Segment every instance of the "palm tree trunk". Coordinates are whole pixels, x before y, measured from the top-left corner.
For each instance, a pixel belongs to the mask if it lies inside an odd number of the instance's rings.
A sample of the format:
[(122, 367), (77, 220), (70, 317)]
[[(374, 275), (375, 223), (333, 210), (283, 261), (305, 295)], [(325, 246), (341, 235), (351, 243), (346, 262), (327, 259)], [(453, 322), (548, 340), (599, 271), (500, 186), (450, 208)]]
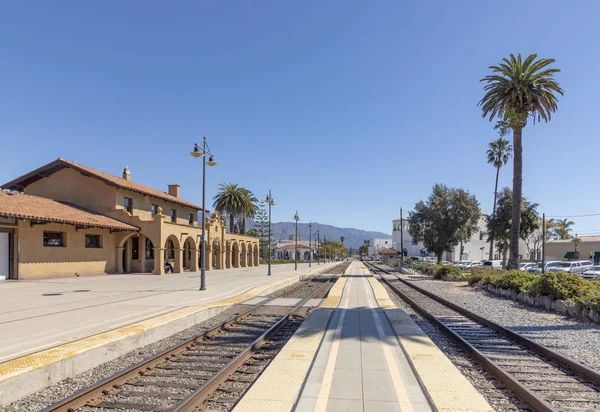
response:
[(513, 127), (513, 137), (514, 161), (513, 177), (512, 218), (511, 230), (510, 253), (510, 257), (508, 265), (509, 269), (519, 269), (519, 245), (520, 223), (522, 192), (522, 126)]
[[(493, 204), (492, 221), (494, 222), (497, 198), (497, 192), (499, 176), (500, 167), (497, 167), (497, 171), (496, 176), (494, 194), (494, 200)], [(492, 230), (490, 237), (490, 239), (489, 260), (493, 260), (493, 253), (494, 235), (494, 231)]]
[(233, 213), (229, 213), (230, 227), (230, 233), (234, 233), (234, 219), (235, 217)]

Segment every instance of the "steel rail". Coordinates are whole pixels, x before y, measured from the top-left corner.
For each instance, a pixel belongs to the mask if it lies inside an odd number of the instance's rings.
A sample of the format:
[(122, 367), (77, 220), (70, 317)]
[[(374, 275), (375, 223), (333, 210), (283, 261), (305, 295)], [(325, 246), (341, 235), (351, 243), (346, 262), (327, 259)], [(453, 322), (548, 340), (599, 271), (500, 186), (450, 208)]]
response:
[[(393, 276), (399, 281), (422, 294), (474, 321), (498, 332), (524, 346), (546, 359), (553, 361), (570, 370), (575, 374), (583, 377), (596, 384), (600, 384), (600, 374), (593, 370), (548, 348), (491, 321), (467, 310), (401, 278), (397, 275), (368, 262), (364, 262), (375, 272), (382, 272)], [(381, 276), (381, 280), (418, 312), (439, 327), (477, 360), (492, 374), (502, 382), (519, 397), (537, 411), (543, 412), (558, 411), (554, 407), (505, 371), (498, 365), (432, 314), (420, 306), (417, 302), (395, 286), (385, 277)]]
[[(221, 323), (200, 334), (188, 339), (182, 343), (166, 349), (152, 356), (94, 384), (78, 391), (72, 395), (43, 409), (41, 412), (73, 412), (80, 408), (85, 406), (102, 396), (110, 394), (121, 385), (125, 384), (132, 379), (142, 376), (157, 365), (169, 360), (187, 350), (189, 345), (199, 342), (216, 334), (221, 330), (229, 327), (239, 321), (248, 318), (253, 311), (276, 299), (293, 293), (304, 287), (305, 283), (300, 282), (297, 286), (259, 303), (251, 307), (247, 310), (239, 314), (232, 316)], [(336, 270), (341, 264), (331, 269)], [(316, 290), (321, 290), (322, 287)]]
[(316, 295), (325, 289), (334, 278), (330, 279), (297, 304), (290, 310), (276, 323), (259, 337), (242, 352), (223, 367), (205, 383), (191, 394), (177, 406), (173, 410), (173, 412), (188, 412), (199, 411), (203, 403), (212, 393), (218, 389), (221, 384), (227, 381), (227, 379), (257, 351), (287, 322), (292, 314), (303, 307), (306, 303)]

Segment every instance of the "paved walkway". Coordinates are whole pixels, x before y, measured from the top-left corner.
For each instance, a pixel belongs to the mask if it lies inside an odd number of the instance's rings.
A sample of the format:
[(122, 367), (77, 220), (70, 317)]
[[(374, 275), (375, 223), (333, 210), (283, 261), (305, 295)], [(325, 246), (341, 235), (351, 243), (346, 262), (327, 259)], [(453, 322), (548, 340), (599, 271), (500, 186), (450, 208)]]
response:
[(0, 362), (50, 347), (86, 337), (191, 305), (214, 302), (235, 296), (253, 287), (295, 275), (300, 275), (322, 267), (314, 264), (309, 269), (308, 264), (299, 264), (296, 272), (292, 264), (272, 265), (272, 277), (266, 277), (267, 266), (206, 272), (207, 276), (207, 291), (199, 291), (199, 272), (188, 272), (161, 276), (147, 275), (115, 275), (48, 279), (32, 281), (0, 281)]
[(330, 320), (325, 336), (307, 379), (296, 408), (296, 412), (313, 411), (431, 411), (429, 404), (408, 362), (384, 313), (377, 303), (375, 294), (362, 266), (358, 263), (354, 263), (345, 286), (340, 304)]

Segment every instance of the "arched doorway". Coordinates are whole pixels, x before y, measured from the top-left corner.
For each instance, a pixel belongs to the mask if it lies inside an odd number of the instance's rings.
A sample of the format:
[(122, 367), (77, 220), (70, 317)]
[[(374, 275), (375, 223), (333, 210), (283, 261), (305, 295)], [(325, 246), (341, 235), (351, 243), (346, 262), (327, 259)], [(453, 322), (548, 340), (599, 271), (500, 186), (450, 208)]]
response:
[(214, 239), (212, 246), (212, 250), (213, 256), (212, 260), (213, 268), (218, 269), (222, 269), (222, 260), (221, 258), (222, 256), (220, 243), (218, 239)]
[(259, 266), (259, 250), (258, 245), (255, 244), (254, 247), (254, 264), (255, 266)]
[(164, 247), (165, 248), (164, 255), (164, 261), (165, 265), (170, 264), (173, 269), (174, 273), (182, 273), (182, 268), (180, 244), (176, 237), (173, 234), (166, 239)]
[(247, 259), (246, 261), (247, 255), (246, 244), (242, 242), (241, 245), (241, 250), (240, 257), (241, 267), (246, 267), (247, 265)]
[(233, 242), (232, 247), (232, 267), (236, 268), (240, 267), (240, 263), (239, 258), (240, 260), (240, 254), (239, 247), (237, 242)]
[(194, 270), (195, 268), (194, 263), (193, 265), (195, 259), (194, 254), (196, 247), (195, 243), (192, 237), (188, 237), (184, 242), (183, 253), (183, 270)]
[(308, 251), (307, 250), (304, 254), (304, 258), (302, 258), (306, 261), (310, 260), (310, 252)]
[(248, 244), (247, 249), (247, 256), (246, 260), (247, 266), (253, 266), (252, 251), (252, 245), (250, 244)]
[(226, 249), (225, 264), (225, 268), (229, 269), (230, 267), (231, 269), (231, 249), (232, 243), (231, 241), (227, 241), (226, 244)]

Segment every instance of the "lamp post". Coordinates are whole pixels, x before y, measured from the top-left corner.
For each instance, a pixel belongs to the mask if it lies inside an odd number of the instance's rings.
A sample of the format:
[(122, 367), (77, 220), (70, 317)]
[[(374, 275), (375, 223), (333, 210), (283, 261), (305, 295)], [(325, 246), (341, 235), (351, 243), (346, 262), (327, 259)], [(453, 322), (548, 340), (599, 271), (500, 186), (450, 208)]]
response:
[(298, 244), (298, 222), (300, 219), (298, 215), (298, 214), (297, 210), (295, 216), (294, 214), (294, 219), (296, 223), (295, 226), (295, 270), (297, 270), (298, 258), (298, 250), (297, 252)]
[(309, 267), (311, 267), (312, 259), (312, 222), (310, 222), (308, 228), (309, 226)]
[(321, 246), (320, 241), (320, 232), (318, 229), (316, 233), (317, 237), (317, 260), (319, 266), (320, 264), (320, 250)]
[(271, 207), (275, 205), (271, 194), (271, 190), (269, 190), (269, 193), (266, 198), (266, 203), (268, 203), (269, 207), (269, 222), (268, 247), (268, 276), (271, 276)]
[(323, 237), (324, 249), (324, 264), (328, 263), (327, 262), (327, 258), (326, 241), (326, 236), (325, 233)]
[[(203, 157), (203, 161), (202, 196), (202, 217), (201, 228), (202, 233), (201, 238), (201, 265), (200, 288), (201, 291), (206, 290), (205, 267), (205, 250), (206, 246), (205, 225), (205, 199), (206, 177), (206, 166), (217, 166), (217, 162), (214, 161), (213, 155), (208, 147), (206, 140), (204, 136), (202, 146), (201, 146), (194, 142), (194, 151), (189, 153), (194, 158)], [(209, 157), (208, 163), (206, 160), (207, 153)]]

